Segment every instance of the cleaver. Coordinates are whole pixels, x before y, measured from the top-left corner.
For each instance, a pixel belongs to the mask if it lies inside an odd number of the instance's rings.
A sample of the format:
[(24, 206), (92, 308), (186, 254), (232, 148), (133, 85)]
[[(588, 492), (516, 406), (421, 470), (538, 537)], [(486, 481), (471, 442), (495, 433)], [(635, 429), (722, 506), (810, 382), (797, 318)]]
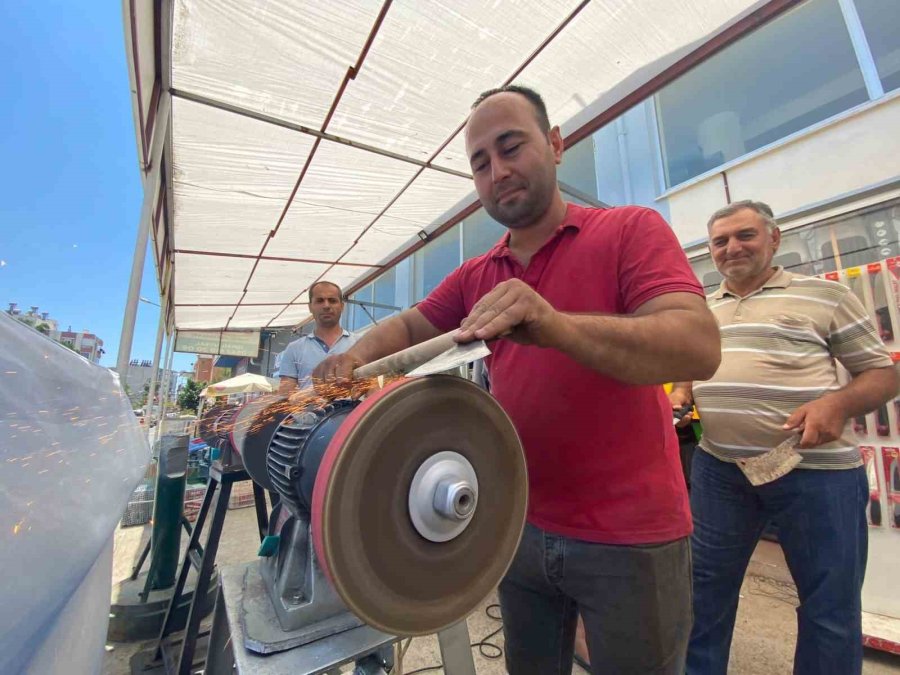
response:
[(451, 331), (355, 369), (353, 373), (353, 379), (365, 379), (388, 375), (397, 375), (420, 376), (443, 372), (470, 363), (492, 353), (484, 340), (478, 340), (466, 343), (458, 343), (453, 339), (457, 331)]
[(736, 460), (736, 463), (752, 485), (757, 486), (772, 482), (782, 477), (788, 473), (800, 463), (802, 457), (795, 449), (801, 438), (800, 434), (795, 434), (779, 444), (775, 448), (753, 458)]

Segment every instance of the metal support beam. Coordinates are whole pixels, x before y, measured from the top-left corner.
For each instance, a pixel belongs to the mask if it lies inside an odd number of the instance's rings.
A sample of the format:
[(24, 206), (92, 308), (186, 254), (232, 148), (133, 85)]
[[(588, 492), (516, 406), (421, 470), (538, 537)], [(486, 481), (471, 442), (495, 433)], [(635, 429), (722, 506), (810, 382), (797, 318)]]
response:
[(163, 373), (163, 388), (161, 394), (160, 416), (157, 427), (158, 431), (156, 436), (161, 437), (164, 426), (169, 398), (172, 362), (174, 354), (174, 347), (176, 336), (174, 331), (169, 338), (167, 348), (167, 356), (165, 362), (165, 369)]
[(442, 659), (444, 671), (453, 675), (476, 675), (466, 618), (461, 621), (438, 633), (438, 638)]
[(325, 140), (418, 166), (469, 180), (473, 179), (470, 174), (405, 155), (393, 152), (285, 120), (262, 113), (237, 105), (216, 100), (207, 96), (174, 88), (170, 90), (172, 96), (204, 105), (227, 112), (251, 119), (308, 135), (321, 140)]
[(881, 79), (856, 6), (852, 0), (837, 0), (839, 4), (864, 81), (869, 99), (874, 100), (882, 97), (885, 93)]
[(142, 177), (144, 198), (138, 228), (137, 238), (119, 345), (117, 360), (117, 370), (123, 378), (130, 359), (144, 264), (149, 234), (160, 187), (162, 156), (165, 138), (169, 129), (171, 98), (167, 93), (163, 92), (160, 97), (156, 126), (152, 141), (149, 167)]
[[(153, 401), (155, 396), (160, 366), (160, 360), (165, 324), (166, 310), (166, 306), (161, 306), (160, 311), (159, 322), (152, 364), (152, 371), (146, 404), (148, 406), (150, 419), (152, 419)], [(162, 305), (165, 305), (165, 299), (162, 299)]]
[(557, 182), (562, 193), (575, 198), (591, 206), (598, 208), (611, 208), (611, 205), (601, 201), (595, 197), (576, 188), (562, 181), (557, 180)]

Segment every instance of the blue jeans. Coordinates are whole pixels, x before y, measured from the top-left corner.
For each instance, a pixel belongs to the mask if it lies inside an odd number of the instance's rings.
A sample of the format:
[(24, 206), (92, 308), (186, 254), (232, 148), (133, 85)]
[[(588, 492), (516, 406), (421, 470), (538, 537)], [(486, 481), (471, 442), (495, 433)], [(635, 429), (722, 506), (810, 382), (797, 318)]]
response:
[(869, 491), (864, 469), (834, 470), (796, 470), (769, 484), (753, 487), (735, 464), (721, 461), (699, 449), (692, 460), (691, 501), (695, 530), (692, 537), (694, 605), (694, 623), (687, 660), (688, 675), (721, 675), (726, 673), (741, 584), (750, 559), (762, 531), (771, 520), (778, 526), (778, 536), (799, 595), (798, 633), (793, 672), (798, 675), (852, 675), (862, 673), (861, 592), (867, 557), (867, 526), (865, 512)]
[(510, 675), (564, 675), (571, 674), (577, 613), (582, 614), (591, 661), (596, 672), (612, 675), (682, 675), (691, 622), (690, 549), (687, 538), (656, 545), (620, 546), (591, 543), (548, 533), (527, 523), (517, 554), (499, 589), (505, 639), (506, 667)]

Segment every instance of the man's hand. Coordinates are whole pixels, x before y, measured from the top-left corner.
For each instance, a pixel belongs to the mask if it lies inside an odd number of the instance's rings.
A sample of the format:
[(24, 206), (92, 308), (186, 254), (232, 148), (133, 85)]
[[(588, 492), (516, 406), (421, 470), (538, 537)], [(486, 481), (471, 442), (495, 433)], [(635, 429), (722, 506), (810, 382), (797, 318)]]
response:
[(677, 411), (688, 408), (688, 412), (679, 418), (676, 426), (680, 428), (689, 425), (692, 421), (692, 412), (688, 407), (693, 404), (692, 397), (687, 391), (675, 387), (668, 395), (669, 400), (673, 410), (673, 414), (677, 416)]
[(783, 427), (786, 430), (796, 430), (803, 433), (798, 447), (805, 448), (816, 447), (839, 438), (843, 432), (848, 416), (847, 412), (836, 396), (826, 396), (805, 404), (796, 409), (788, 418)]
[(552, 346), (552, 331), (558, 327), (560, 316), (552, 306), (527, 284), (517, 279), (510, 279), (499, 284), (476, 303), (469, 315), (462, 322), (456, 337), (457, 342), (468, 342), (475, 339), (489, 340), (503, 336), (521, 344), (531, 344), (542, 347)]
[(317, 393), (330, 398), (340, 397), (340, 395), (349, 396), (351, 392), (352, 373), (358, 367), (363, 365), (363, 361), (349, 353), (343, 353), (326, 357), (313, 371), (312, 380)]

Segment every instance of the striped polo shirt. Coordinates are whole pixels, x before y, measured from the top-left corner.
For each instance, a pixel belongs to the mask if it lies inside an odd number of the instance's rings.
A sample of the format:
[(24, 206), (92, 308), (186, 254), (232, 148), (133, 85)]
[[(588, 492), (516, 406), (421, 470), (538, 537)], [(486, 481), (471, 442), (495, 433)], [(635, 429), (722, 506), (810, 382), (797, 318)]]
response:
[[(712, 379), (693, 383), (693, 395), (704, 427), (700, 448), (725, 462), (750, 457), (769, 451), (791, 434), (781, 428), (789, 415), (798, 407), (840, 388), (836, 360), (854, 376), (870, 368), (890, 366), (893, 362), (860, 301), (846, 286), (835, 282), (792, 274), (778, 267), (774, 275), (758, 290), (742, 298), (727, 290), (724, 283), (706, 299), (721, 328), (722, 363)], [(798, 450), (804, 458), (798, 467), (812, 469), (846, 469), (861, 465), (860, 455), (848, 422), (840, 439), (818, 447)]]

